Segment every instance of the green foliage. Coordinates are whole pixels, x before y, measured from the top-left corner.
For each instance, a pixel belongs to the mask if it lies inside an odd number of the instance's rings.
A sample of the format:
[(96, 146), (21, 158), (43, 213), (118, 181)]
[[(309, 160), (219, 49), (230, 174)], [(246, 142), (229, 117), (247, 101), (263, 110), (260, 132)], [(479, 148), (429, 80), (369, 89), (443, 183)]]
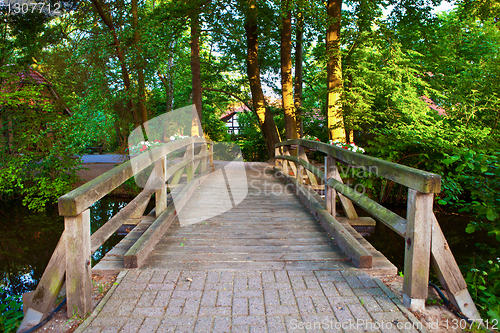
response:
[[(0, 197), (4, 199), (19, 196), (23, 196), (23, 203), (32, 209), (41, 210), (48, 204), (54, 203), (58, 197), (69, 191), (71, 185), (76, 179), (75, 172), (80, 163), (79, 159), (72, 157), (79, 151), (73, 139), (71, 120), (47, 101), (47, 89), (42, 85), (33, 85), (25, 83), (22, 88), (3, 95), (0, 99), (2, 126), (0, 130), (3, 143), (0, 147)], [(8, 75), (3, 75), (5, 87), (12, 87), (10, 83), (19, 78), (18, 72), (10, 70)]]
[(20, 324), (22, 320), (24, 315), (22, 309), (22, 303), (21, 296), (10, 296), (6, 295), (3, 285), (0, 290), (0, 333), (12, 333), (16, 331)]
[(268, 159), (266, 145), (259, 129), (257, 117), (250, 112), (239, 113), (238, 121), (240, 125), (240, 138), (237, 142), (241, 149), (245, 161), (264, 161)]
[(496, 259), (490, 260), (485, 260), (479, 257), (472, 261), (470, 265), (466, 267), (467, 271), (465, 277), (470, 292), (476, 304), (483, 315), (486, 314), (487, 318), (493, 319), (500, 322), (500, 286), (498, 282), (500, 278), (500, 260), (498, 257), (498, 251), (494, 251), (493, 255), (497, 255)]

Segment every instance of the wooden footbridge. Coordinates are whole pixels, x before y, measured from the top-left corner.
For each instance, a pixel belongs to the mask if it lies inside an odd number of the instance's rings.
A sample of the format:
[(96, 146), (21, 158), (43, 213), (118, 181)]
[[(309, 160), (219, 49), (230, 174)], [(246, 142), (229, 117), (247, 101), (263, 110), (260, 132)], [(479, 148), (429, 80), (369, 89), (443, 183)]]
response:
[[(233, 152), (229, 161), (220, 161), (211, 144), (200, 138), (187, 138), (162, 145), (137, 156), (67, 194), (59, 199), (59, 211), (65, 220), (65, 229), (37, 289), (24, 299), (30, 313), (41, 317), (50, 310), (64, 285), (66, 290), (68, 315), (77, 314), (82, 317), (92, 311), (91, 296), (91, 274), (115, 274), (124, 270), (143, 270), (156, 269), (185, 271), (234, 270), (363, 270), (372, 275), (396, 275), (397, 269), (359, 234), (359, 228), (373, 227), (374, 219), (358, 216), (354, 206), (359, 206), (376, 220), (387, 225), (405, 239), (404, 304), (411, 309), (423, 309), (427, 296), (429, 273), (431, 265), (453, 304), (470, 318), (480, 318), (465, 283), (432, 210), (434, 194), (440, 191), (441, 176), (352, 152), (323, 143), (299, 139), (285, 141), (276, 146), (275, 164), (242, 162)], [(406, 219), (383, 207), (363, 194), (344, 184), (337, 167), (342, 164), (408, 187), (408, 206)], [(94, 234), (90, 233), (90, 206), (133, 176), (144, 183), (144, 190)], [(131, 232), (95, 266), (91, 268), (91, 256), (122, 224), (135, 225)], [(307, 152), (323, 153), (325, 161), (320, 167), (309, 162)], [(145, 212), (153, 193), (155, 204), (153, 211)]]

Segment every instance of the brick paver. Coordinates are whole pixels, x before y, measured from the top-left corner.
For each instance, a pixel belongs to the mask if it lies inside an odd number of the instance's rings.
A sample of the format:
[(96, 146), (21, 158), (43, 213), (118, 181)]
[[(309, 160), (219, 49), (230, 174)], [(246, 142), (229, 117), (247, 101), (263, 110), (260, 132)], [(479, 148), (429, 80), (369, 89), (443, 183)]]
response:
[(118, 285), (113, 288), (110, 296), (78, 330), (84, 332), (273, 332), (426, 332), (425, 327), (403, 308), (399, 300), (378, 281), (370, 277), (366, 272), (353, 270), (344, 271), (189, 271), (146, 270), (132, 270), (122, 273)]

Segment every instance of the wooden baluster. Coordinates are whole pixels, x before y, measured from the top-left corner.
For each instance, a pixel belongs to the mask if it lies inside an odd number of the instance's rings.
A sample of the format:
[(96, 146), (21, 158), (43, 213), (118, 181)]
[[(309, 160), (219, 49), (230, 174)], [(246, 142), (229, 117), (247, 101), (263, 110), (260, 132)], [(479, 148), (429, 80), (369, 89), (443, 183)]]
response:
[(211, 143), (208, 148), (209, 148), (210, 161), (210, 165), (213, 173), (214, 171), (215, 173), (215, 169), (213, 155), (213, 143)]
[[(284, 175), (289, 176), (289, 168), (288, 170), (289, 161), (287, 160), (282, 160), (282, 171)], [(288, 150), (288, 146), (282, 146), (283, 150), (283, 155), (287, 155), (289, 156)]]
[(403, 304), (411, 310), (423, 310), (425, 306), (425, 302), (428, 292), (429, 273), (431, 246), (432, 228), (432, 217), (433, 193), (422, 193), (410, 188), (408, 192), (407, 211), (407, 219), (405, 245), (404, 280), (403, 285)]
[[(305, 150), (303, 146), (299, 145), (297, 147), (297, 159), (298, 157), (297, 165), (296, 180), (297, 184), (301, 185), (303, 184), (304, 170), (305, 170), (303, 166), (299, 163), (300, 159), (304, 159), (305, 154)], [(297, 194), (298, 192), (299, 186), (297, 186)]]
[(325, 158), (325, 177), (324, 181), (325, 187), (325, 199), (327, 210), (332, 216), (336, 217), (336, 190), (327, 184), (328, 179), (333, 178), (335, 174), (336, 166), (336, 159), (328, 154)]
[[(203, 157), (201, 161), (201, 167), (200, 171), (202, 174), (206, 172), (207, 172), (207, 167), (208, 159), (207, 157)], [(203, 143), (201, 147), (200, 154), (202, 155), (206, 155), (207, 153), (207, 143)]]
[[(297, 175), (297, 167), (295, 163), (291, 161), (288, 161), (289, 165), (292, 170), (294, 176), (296, 177)], [(286, 150), (285, 155), (290, 156), (291, 156), (291, 150), (293, 153), (293, 149), (292, 151), (291, 146), (287, 147), (287, 152)]]
[(155, 180), (160, 179), (161, 183), (157, 185), (155, 193), (155, 214), (158, 219), (162, 212), (166, 209), (167, 205), (167, 194), (166, 179), (165, 181), (166, 175), (166, 167), (167, 163), (166, 156), (165, 156), (158, 160), (155, 164), (153, 172), (155, 172)]
[(84, 317), (92, 311), (92, 297), (91, 260), (91, 246), (90, 223), (90, 210), (88, 209), (76, 216), (65, 216), (66, 252), (66, 282), (67, 306), (68, 318), (76, 314), (80, 319)]
[(195, 173), (194, 166), (194, 144), (192, 143), (188, 145), (186, 149), (187, 149), (186, 154), (186, 158), (191, 161), (187, 166), (186, 170), (187, 174), (187, 182), (189, 183), (194, 177), (194, 171)]
[[(346, 214), (348, 219), (355, 220), (359, 219), (353, 204), (352, 201), (340, 193), (338, 193), (339, 198), (342, 206)], [(343, 183), (343, 181), (338, 170), (339, 169), (335, 167), (333, 171), (334, 172), (333, 177), (333, 178), (342, 183)]]
[[(275, 158), (275, 168), (280, 169), (280, 166), (284, 163), (282, 162), (283, 160)], [(282, 154), (281, 153), (280, 147), (275, 147), (275, 157)], [(282, 167), (281, 168), (282, 170)]]
[[(316, 177), (312, 172), (307, 169), (305, 169), (307, 175), (310, 182), (310, 185), (315, 186), (317, 189), (318, 183)], [(305, 155), (304, 153), (303, 158), (306, 162), (310, 162), (309, 161), (306, 154)]]

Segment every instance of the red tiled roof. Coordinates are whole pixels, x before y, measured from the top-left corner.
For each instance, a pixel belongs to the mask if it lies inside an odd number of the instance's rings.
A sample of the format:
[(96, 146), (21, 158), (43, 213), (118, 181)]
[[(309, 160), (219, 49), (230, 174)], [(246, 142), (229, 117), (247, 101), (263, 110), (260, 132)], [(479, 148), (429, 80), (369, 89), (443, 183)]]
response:
[(426, 103), (428, 107), (438, 112), (438, 114), (442, 116), (446, 116), (447, 115), (445, 109), (436, 105), (434, 101), (428, 97), (424, 95), (419, 98), (422, 100)]
[(227, 109), (224, 113), (220, 118), (220, 120), (226, 121), (232, 117), (237, 113), (241, 112), (245, 112), (250, 111), (244, 104), (240, 104), (239, 106), (232, 107)]

